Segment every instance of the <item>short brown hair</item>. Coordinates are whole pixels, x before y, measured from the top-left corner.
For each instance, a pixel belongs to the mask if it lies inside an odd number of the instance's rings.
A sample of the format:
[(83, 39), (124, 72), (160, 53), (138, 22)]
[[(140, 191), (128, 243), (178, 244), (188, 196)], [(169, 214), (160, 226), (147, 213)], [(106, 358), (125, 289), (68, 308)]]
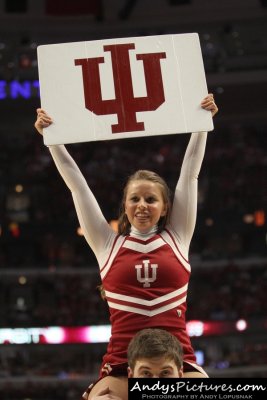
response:
[(162, 329), (154, 328), (148, 328), (139, 331), (131, 340), (129, 344), (127, 354), (129, 367), (133, 370), (138, 359), (143, 358), (152, 358), (164, 356), (168, 359), (173, 360), (178, 368), (179, 370), (183, 364), (183, 350), (181, 345), (178, 339), (173, 335), (167, 331)]
[(138, 170), (133, 174), (129, 177), (123, 191), (123, 197), (121, 203), (118, 221), (118, 228), (119, 234), (125, 235), (129, 234), (130, 230), (130, 224), (127, 217), (125, 213), (125, 204), (127, 193), (129, 186), (133, 181), (140, 180), (146, 180), (154, 183), (159, 184), (161, 191), (164, 203), (166, 207), (166, 215), (162, 216), (159, 221), (158, 226), (158, 233), (162, 231), (166, 225), (169, 220), (170, 213), (171, 207), (171, 193), (169, 188), (165, 180), (156, 173), (152, 171), (146, 170)]

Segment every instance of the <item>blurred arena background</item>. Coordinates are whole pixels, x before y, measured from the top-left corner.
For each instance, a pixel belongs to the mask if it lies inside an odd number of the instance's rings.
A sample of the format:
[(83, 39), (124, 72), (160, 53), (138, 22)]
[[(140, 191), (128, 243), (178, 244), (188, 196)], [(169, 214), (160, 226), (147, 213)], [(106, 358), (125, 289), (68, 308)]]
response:
[[(207, 150), (199, 182), (198, 221), (191, 248), (192, 276), (187, 313), (188, 327), (199, 360), (212, 377), (267, 377), (267, 226), (266, 222), (267, 202), (267, 6), (266, 0), (65, 0), (0, 0), (0, 290), (0, 399), (49, 400), (78, 399), (88, 383), (96, 378), (109, 331), (107, 309), (96, 288), (100, 282), (96, 261), (81, 234), (70, 194), (59, 176), (47, 150), (33, 128), (36, 107), (40, 106), (36, 52), (37, 45), (109, 38), (193, 32), (199, 32), (209, 90), (215, 94), (220, 111), (215, 120), (215, 131), (209, 134)], [(69, 148), (86, 177), (109, 221), (116, 223), (121, 191), (126, 177), (136, 169), (146, 167), (160, 173), (174, 189), (189, 135), (171, 135), (164, 137), (71, 145)]]

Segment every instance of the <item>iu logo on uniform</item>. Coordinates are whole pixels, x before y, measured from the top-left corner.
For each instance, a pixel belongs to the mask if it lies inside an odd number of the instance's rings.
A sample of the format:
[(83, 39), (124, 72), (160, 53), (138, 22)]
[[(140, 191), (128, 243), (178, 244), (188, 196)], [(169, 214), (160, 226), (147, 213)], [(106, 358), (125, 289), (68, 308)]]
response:
[[(156, 280), (157, 276), (157, 272), (158, 264), (150, 264), (150, 261), (148, 260), (143, 260), (143, 265), (135, 265), (135, 268), (137, 272), (137, 281), (141, 283), (143, 283), (143, 287), (150, 287), (150, 284)], [(151, 276), (149, 276), (150, 273), (149, 268), (151, 268), (151, 272), (152, 272)]]
[(127, 43), (125, 44), (116, 44), (103, 46), (105, 52), (111, 52), (113, 79), (114, 77), (115, 99), (103, 100), (101, 94), (101, 88), (99, 64), (104, 63), (104, 57), (75, 59), (75, 66), (82, 66), (82, 72), (85, 103), (85, 107), (97, 115), (103, 115), (116, 114), (119, 123), (112, 125), (112, 133), (118, 133), (144, 130), (144, 122), (137, 122), (136, 117), (136, 112), (153, 111), (166, 101), (165, 99), (160, 60), (167, 57), (165, 52), (157, 53), (136, 54), (136, 59), (143, 61), (144, 74), (145, 78), (147, 93), (147, 97), (134, 97), (129, 51), (135, 49), (135, 43)]

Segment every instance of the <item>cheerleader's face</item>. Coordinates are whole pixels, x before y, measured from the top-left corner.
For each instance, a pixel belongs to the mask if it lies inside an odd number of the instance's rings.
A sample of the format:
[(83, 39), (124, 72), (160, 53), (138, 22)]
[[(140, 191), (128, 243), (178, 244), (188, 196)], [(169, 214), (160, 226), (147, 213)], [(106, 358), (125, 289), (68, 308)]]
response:
[(157, 183), (146, 180), (134, 180), (129, 185), (126, 196), (125, 205), (125, 212), (131, 225), (133, 226), (142, 233), (148, 232), (151, 228), (157, 224), (160, 218), (166, 214), (166, 205), (164, 202), (161, 186)]

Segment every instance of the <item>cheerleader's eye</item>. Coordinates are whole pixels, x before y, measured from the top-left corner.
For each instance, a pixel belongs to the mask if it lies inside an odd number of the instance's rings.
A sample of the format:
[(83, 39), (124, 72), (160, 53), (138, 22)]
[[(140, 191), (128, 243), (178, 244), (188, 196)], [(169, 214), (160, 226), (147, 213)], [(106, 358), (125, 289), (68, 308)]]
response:
[(148, 197), (146, 200), (147, 203), (151, 204), (157, 201), (157, 199), (155, 197), (151, 196), (152, 197)]
[(138, 202), (139, 200), (140, 199), (136, 196), (134, 196), (129, 199), (133, 202)]

